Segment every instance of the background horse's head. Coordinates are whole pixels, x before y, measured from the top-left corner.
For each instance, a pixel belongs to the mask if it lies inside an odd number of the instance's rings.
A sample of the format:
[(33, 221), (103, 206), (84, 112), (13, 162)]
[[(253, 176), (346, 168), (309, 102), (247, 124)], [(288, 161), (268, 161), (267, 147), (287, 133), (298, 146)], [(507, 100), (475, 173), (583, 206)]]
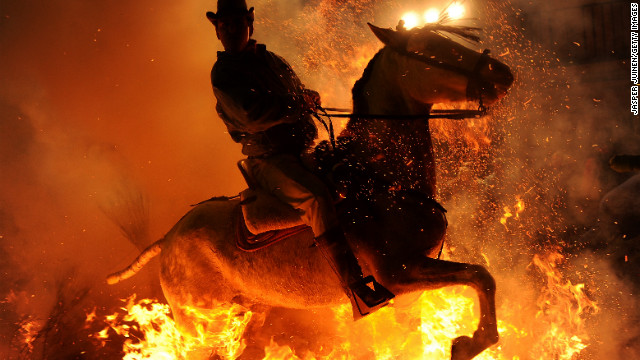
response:
[[(478, 41), (477, 37), (471, 34), (472, 28), (451, 26), (436, 24), (405, 31), (401, 26), (398, 30), (380, 28), (369, 24), (375, 35), (386, 45), (368, 66), (372, 67), (378, 65), (383, 71), (367, 71), (354, 90), (354, 110), (372, 113), (417, 113), (424, 112), (424, 105), (449, 102), (458, 102), (482, 99), (483, 105), (490, 105), (505, 95), (513, 80), (513, 76), (508, 66), (488, 56), (488, 52), (482, 53), (469, 48), (443, 35), (443, 33), (455, 34), (472, 41)], [(369, 98), (365, 105), (363, 97)]]

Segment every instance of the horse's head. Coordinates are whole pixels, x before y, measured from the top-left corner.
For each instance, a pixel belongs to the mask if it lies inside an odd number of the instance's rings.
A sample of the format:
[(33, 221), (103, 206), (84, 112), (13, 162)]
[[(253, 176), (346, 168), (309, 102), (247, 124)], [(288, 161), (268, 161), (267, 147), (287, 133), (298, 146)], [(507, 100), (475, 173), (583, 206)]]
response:
[(472, 28), (457, 27), (438, 24), (428, 25), (422, 28), (406, 30), (401, 27), (397, 30), (385, 29), (369, 24), (373, 32), (386, 46), (389, 58), (387, 62), (396, 65), (387, 68), (395, 68), (395, 74), (390, 74), (391, 77), (395, 76), (400, 89), (414, 100), (424, 104), (477, 100), (481, 97), (484, 105), (490, 105), (505, 95), (513, 80), (513, 76), (508, 66), (489, 56), (487, 51), (481, 53), (466, 47), (440, 34), (440, 32), (449, 32), (477, 41), (478, 38), (469, 32)]

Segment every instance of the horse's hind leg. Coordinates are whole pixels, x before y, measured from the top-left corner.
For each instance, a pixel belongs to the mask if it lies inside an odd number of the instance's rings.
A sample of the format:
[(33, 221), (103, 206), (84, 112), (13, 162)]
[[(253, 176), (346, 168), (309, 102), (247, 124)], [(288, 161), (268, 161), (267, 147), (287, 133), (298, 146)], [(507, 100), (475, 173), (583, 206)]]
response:
[(243, 334), (243, 338), (246, 342), (246, 347), (238, 360), (250, 360), (263, 359), (265, 355), (265, 349), (269, 342), (270, 338), (265, 336), (263, 332), (263, 328), (267, 316), (271, 308), (265, 305), (257, 304), (256, 305), (248, 306), (252, 313), (252, 317)]
[(419, 291), (434, 289), (456, 285), (466, 285), (471, 287), (476, 291), (480, 305), (480, 319), (478, 328), (474, 333), (472, 338), (465, 336), (458, 337), (453, 342), (451, 360), (462, 360), (471, 359), (490, 346), (498, 342), (498, 336), (495, 307), (495, 296), (496, 286), (493, 277), (483, 266), (439, 260), (427, 258), (422, 259), (410, 262), (411, 266), (405, 262), (407, 270), (393, 271), (391, 276), (382, 276), (387, 281), (383, 284), (397, 295)]

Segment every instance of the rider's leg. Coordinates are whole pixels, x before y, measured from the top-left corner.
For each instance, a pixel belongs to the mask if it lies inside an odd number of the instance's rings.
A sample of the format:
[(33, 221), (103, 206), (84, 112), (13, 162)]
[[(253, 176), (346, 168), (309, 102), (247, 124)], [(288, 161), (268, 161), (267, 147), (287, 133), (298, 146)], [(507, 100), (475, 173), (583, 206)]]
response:
[[(322, 181), (303, 166), (297, 157), (289, 155), (279, 155), (269, 158), (250, 161), (251, 176), (255, 179), (257, 184), (288, 204), (301, 211), (303, 221), (312, 228), (320, 249), (340, 279), (347, 294), (350, 298), (354, 307), (354, 317), (358, 311), (360, 316), (365, 315), (383, 305), (393, 298), (393, 294), (369, 277), (365, 279), (359, 264), (345, 237), (338, 220), (331, 196)], [(357, 305), (357, 296), (364, 304)], [(367, 284), (374, 284), (374, 289), (370, 288)]]
[[(367, 314), (387, 304), (395, 296), (389, 291), (383, 287), (372, 277), (365, 278), (361, 268), (346, 239), (343, 231), (341, 227), (336, 227), (326, 231), (320, 236), (316, 237), (316, 243), (340, 280), (342, 285), (352, 302), (354, 313), (354, 317), (358, 318)], [(363, 303), (358, 303), (359, 298)], [(369, 285), (373, 285), (372, 289)]]

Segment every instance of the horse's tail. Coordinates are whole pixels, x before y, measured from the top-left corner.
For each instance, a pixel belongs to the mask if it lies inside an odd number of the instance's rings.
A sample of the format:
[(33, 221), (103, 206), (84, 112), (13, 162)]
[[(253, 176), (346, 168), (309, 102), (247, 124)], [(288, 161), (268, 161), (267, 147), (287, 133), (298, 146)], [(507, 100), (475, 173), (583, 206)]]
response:
[(150, 260), (161, 252), (164, 241), (163, 237), (146, 248), (129, 266), (124, 269), (109, 275), (106, 280), (108, 284), (115, 284), (121, 281), (129, 278), (134, 275), (144, 267)]

